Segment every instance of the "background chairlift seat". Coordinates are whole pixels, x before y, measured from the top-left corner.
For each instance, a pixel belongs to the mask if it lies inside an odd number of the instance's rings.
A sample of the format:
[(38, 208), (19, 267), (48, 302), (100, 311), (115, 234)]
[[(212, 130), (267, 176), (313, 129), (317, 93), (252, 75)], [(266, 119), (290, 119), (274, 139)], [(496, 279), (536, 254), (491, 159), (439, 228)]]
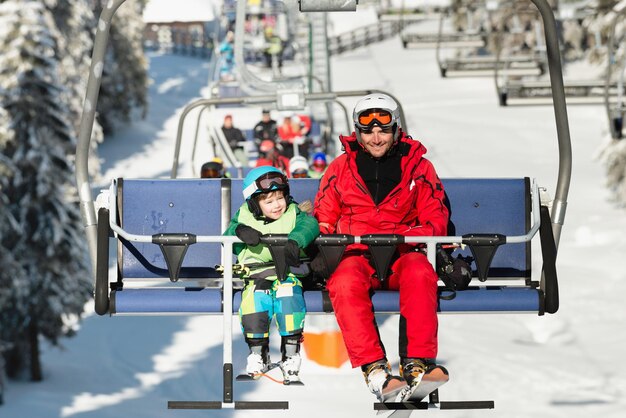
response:
[[(486, 33), (477, 27), (472, 26), (463, 31), (444, 31), (444, 21), (449, 20), (453, 12), (452, 8), (449, 8), (438, 14), (438, 28), (436, 32), (419, 32), (411, 30), (403, 30), (401, 34), (401, 41), (404, 48), (481, 48), (486, 46)], [(472, 21), (471, 15), (472, 11), (468, 10), (468, 20)], [(417, 25), (410, 25), (412, 27)]]
[(453, 76), (493, 76), (497, 65), (500, 74), (514, 76), (524, 76), (522, 75), (538, 76), (543, 74), (547, 65), (545, 58), (542, 54), (522, 54), (499, 59), (493, 55), (478, 55), (453, 58), (449, 58), (439, 61), (440, 72), (442, 77)]
[(473, 33), (444, 33), (440, 35), (436, 33), (405, 32), (401, 36), (402, 44), (404, 48), (434, 48), (438, 46), (441, 48), (480, 48), (486, 45), (484, 34), (479, 32)]
[[(239, 82), (235, 81), (218, 81), (213, 84), (212, 90), (212, 96), (221, 98), (238, 97), (245, 95), (240, 86)], [(238, 104), (233, 104), (223, 103), (225, 104), (216, 105), (216, 107), (228, 108), (231, 107), (238, 107)]]
[[(523, 50), (519, 48), (521, 41), (513, 42), (519, 46), (505, 54), (501, 48), (505, 38), (522, 35), (527, 31), (514, 19), (510, 28), (505, 31), (503, 27), (483, 36), (492, 38), (497, 52), (493, 53), (483, 49), (461, 57), (447, 57), (442, 59), (439, 46), (436, 52), (436, 56), (442, 77), (451, 76), (492, 76), (496, 73), (507, 76), (538, 76), (543, 74), (548, 67), (545, 46), (538, 37), (535, 45), (529, 50)], [(504, 24), (513, 18), (517, 18), (521, 12), (510, 12), (499, 19), (498, 26), (509, 26)], [(489, 25), (496, 24), (489, 19)]]
[[(497, 87), (500, 106), (515, 105), (552, 105), (552, 99), (550, 82), (547, 80), (508, 80)], [(605, 97), (605, 81), (599, 79), (591, 80), (568, 80), (564, 81), (564, 89), (566, 98), (568, 104), (599, 104), (604, 103)], [(618, 91), (618, 86), (615, 82), (609, 85), (609, 93), (611, 100), (615, 99), (619, 96), (623, 97), (626, 91), (623, 86), (621, 92)]]

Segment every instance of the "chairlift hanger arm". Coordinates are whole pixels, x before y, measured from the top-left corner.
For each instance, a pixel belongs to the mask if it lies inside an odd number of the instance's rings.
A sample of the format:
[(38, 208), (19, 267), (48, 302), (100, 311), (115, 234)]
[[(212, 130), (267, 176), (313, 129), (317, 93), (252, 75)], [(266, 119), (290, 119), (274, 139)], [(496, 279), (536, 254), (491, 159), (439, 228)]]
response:
[(546, 0), (531, 0), (538, 9), (543, 19), (548, 61), (548, 66), (551, 83), (559, 152), (559, 162), (555, 195), (551, 217), (553, 231), (557, 248), (559, 243), (561, 229), (564, 222), (572, 168), (572, 151), (564, 89), (561, 60), (555, 19), (552, 9)]

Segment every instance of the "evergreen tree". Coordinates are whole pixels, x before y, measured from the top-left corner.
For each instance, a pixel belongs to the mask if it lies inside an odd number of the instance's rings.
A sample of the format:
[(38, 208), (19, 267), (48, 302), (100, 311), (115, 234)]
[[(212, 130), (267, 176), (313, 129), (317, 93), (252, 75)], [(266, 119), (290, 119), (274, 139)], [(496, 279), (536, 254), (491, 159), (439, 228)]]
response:
[[(9, 306), (14, 287), (15, 287), (14, 280), (24, 275), (19, 274), (19, 268), (12, 255), (10, 248), (10, 243), (4, 237), (9, 236), (8, 232), (19, 228), (9, 209), (9, 201), (7, 191), (9, 180), (13, 175), (15, 167), (11, 159), (0, 152), (0, 267), (0, 307), (5, 306)], [(5, 109), (0, 106), (0, 150), (3, 150), (12, 145), (13, 133), (9, 126), (10, 121), (9, 116)], [(0, 318), (0, 344), (9, 338), (8, 328), (4, 326), (8, 318)], [(0, 89), (0, 97), (4, 94)], [(0, 316), (4, 314), (4, 311), (0, 311)]]
[[(93, 0), (47, 0), (48, 8), (53, 15), (57, 27), (62, 36), (58, 45), (61, 69), (59, 83), (66, 87), (62, 94), (64, 103), (67, 103), (73, 130), (77, 137), (79, 128), (90, 65), (90, 60), (97, 19), (93, 12), (94, 4)], [(97, 178), (100, 172), (100, 162), (97, 156), (97, 147), (103, 140), (102, 128), (96, 119), (92, 132), (91, 149), (89, 163), (89, 173), (92, 178)]]
[(7, 0), (0, 4), (0, 78), (0, 107), (6, 111), (7, 125), (11, 130), (10, 139), (0, 142), (3, 166), (10, 174), (2, 180), (3, 218), (12, 221), (2, 225), (1, 246), (9, 250), (13, 261), (0, 269), (0, 282), (11, 290), (2, 293), (3, 303), (0, 307), (0, 328), (4, 338), (13, 343), (7, 372), (14, 377), (29, 368), (31, 380), (40, 380), (42, 376), (39, 358), (39, 337), (43, 336), (56, 346), (60, 337), (73, 334), (66, 319), (81, 315), (91, 292), (91, 278), (88, 258), (74, 184), (73, 170), (68, 161), (75, 148), (75, 136), (68, 120), (70, 113), (64, 99), (66, 93), (57, 82), (61, 78), (59, 52), (60, 35), (50, 13), (40, 1)]
[[(147, 0), (128, 1), (119, 8), (113, 20), (110, 32), (109, 45), (107, 52), (98, 104), (98, 119), (104, 131), (105, 135), (111, 133), (120, 122), (128, 122), (137, 117), (145, 117), (147, 102), (148, 79), (147, 72), (148, 63), (143, 51), (143, 34), (144, 24), (141, 16)], [(98, 16), (102, 8), (109, 0), (102, 0), (97, 10)]]

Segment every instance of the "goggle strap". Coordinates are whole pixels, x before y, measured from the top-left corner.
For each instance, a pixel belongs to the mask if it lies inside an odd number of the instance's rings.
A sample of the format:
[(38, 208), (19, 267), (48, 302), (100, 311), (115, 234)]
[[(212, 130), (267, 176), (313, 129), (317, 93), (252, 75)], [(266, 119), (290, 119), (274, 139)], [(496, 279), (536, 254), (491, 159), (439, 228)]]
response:
[(254, 182), (249, 185), (243, 190), (244, 198), (245, 199), (247, 200), (250, 197), (255, 193), (257, 189), (257, 185), (256, 182)]

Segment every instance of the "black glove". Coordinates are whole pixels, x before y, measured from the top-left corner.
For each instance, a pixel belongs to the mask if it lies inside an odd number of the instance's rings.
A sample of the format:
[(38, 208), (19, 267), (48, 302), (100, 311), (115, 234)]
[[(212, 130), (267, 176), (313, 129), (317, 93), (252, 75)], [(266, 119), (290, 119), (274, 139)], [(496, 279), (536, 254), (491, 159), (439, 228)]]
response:
[(247, 225), (243, 224), (239, 224), (235, 231), (237, 237), (244, 242), (247, 246), (257, 246), (260, 242), (260, 238), (262, 234), (257, 230)]
[(295, 240), (289, 239), (285, 247), (285, 260), (288, 266), (297, 267), (301, 265), (300, 256), (300, 248)]
[(316, 276), (324, 278), (328, 278), (329, 274), (328, 274), (326, 262), (323, 257), (321, 252), (311, 260), (309, 267), (316, 275)]
[(439, 249), (436, 256), (437, 273), (448, 289), (453, 290), (463, 290), (467, 289), (472, 279), (471, 263), (474, 259), (471, 257), (465, 257), (458, 255), (455, 259), (445, 250)]

